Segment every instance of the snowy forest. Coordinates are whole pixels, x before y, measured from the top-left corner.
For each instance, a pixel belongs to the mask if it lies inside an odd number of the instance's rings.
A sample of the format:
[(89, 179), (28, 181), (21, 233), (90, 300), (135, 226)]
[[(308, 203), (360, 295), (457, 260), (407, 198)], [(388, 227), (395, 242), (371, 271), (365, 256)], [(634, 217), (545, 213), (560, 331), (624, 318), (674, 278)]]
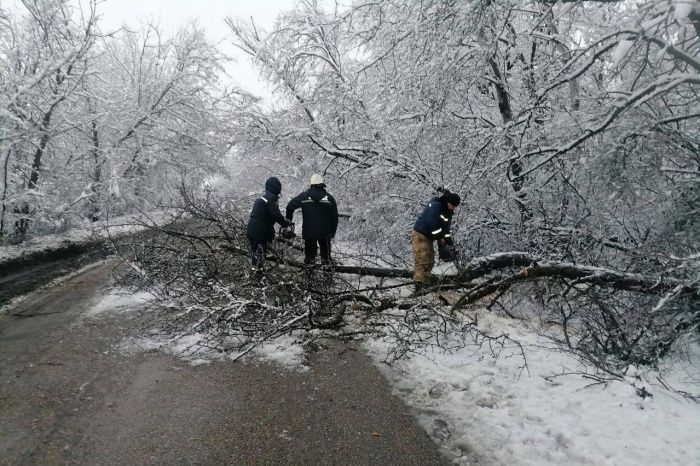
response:
[[(230, 60), (194, 22), (169, 36), (148, 22), (139, 30), (102, 30), (99, 1), (77, 7), (65, 0), (22, 0), (22, 8), (0, 10), (0, 243), (21, 245), (27, 238), (138, 213), (170, 212), (174, 219), (165, 226), (147, 222), (148, 232), (114, 244), (132, 267), (124, 279), (150, 288), (161, 300), (157, 316), (172, 333), (208, 331), (210, 345), (224, 352), (245, 352), (260, 341), (298, 329), (321, 329), (336, 326), (343, 317), (322, 315), (330, 308), (362, 317), (349, 334), (391, 332), (400, 337), (392, 357), (398, 358), (427, 345), (501, 344), (510, 337), (485, 334), (459, 312), (486, 299), (492, 312), (540, 323), (562, 347), (599, 368), (608, 377), (621, 377), (628, 365), (653, 365), (700, 332), (700, 3), (690, 0), (624, 0), (560, 1), (467, 0), (354, 2), (332, 6), (309, 0), (279, 16), (272, 30), (264, 30), (251, 19), (221, 17), (230, 29), (230, 42), (251, 58), (276, 95), (272, 105), (233, 85), (225, 71)], [(281, 178), (284, 202), (306, 186), (311, 173), (322, 174), (343, 215), (336, 239), (336, 278), (332, 287), (299, 279), (295, 241), (279, 240), (265, 287), (248, 280), (249, 253), (243, 227), (268, 175)], [(463, 199), (454, 216), (454, 236), (461, 258), (455, 273), (441, 275), (449, 296), (438, 305), (400, 291), (413, 266), (408, 236), (424, 204), (442, 188), (458, 193)], [(461, 341), (442, 338), (457, 333)]]

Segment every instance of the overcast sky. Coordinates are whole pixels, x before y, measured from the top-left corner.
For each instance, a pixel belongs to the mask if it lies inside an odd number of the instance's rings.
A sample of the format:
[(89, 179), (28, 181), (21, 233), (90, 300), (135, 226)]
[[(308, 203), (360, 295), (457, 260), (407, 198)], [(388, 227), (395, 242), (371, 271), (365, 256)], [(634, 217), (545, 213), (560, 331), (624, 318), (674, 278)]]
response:
[[(255, 23), (270, 31), (278, 14), (283, 11), (295, 8), (298, 0), (99, 0), (98, 13), (101, 17), (100, 26), (104, 32), (113, 31), (124, 25), (137, 29), (142, 21), (153, 20), (160, 25), (166, 34), (174, 32), (177, 28), (192, 19), (197, 19), (199, 24), (205, 28), (210, 39), (221, 43), (221, 49), (227, 54), (237, 58), (238, 63), (228, 70), (237, 84), (259, 96), (269, 99), (270, 91), (261, 81), (247, 57), (230, 44), (231, 33), (223, 21), (227, 16), (245, 18), (254, 17)], [(0, 0), (0, 6), (24, 10), (20, 0)], [(87, 4), (87, 0), (70, 0), (74, 5)]]
[(138, 27), (140, 21), (154, 19), (167, 32), (173, 32), (181, 25), (195, 18), (207, 31), (208, 36), (215, 41), (225, 41), (221, 45), (225, 53), (236, 56), (239, 62), (229, 72), (238, 84), (257, 95), (267, 98), (271, 95), (269, 89), (262, 83), (247, 57), (230, 44), (230, 31), (223, 21), (227, 16), (247, 18), (252, 16), (256, 23), (269, 30), (280, 12), (294, 8), (297, 0), (134, 0), (106, 0), (98, 6), (98, 12), (101, 16), (101, 26), (104, 31), (116, 29), (123, 25)]

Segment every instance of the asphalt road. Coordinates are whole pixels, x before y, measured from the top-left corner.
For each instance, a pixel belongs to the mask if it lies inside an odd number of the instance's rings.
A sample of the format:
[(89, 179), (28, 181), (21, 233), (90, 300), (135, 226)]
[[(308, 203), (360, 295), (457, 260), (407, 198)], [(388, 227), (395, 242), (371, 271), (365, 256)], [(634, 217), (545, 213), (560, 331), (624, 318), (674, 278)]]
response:
[(15, 465), (277, 465), (282, 464), (395, 465), (449, 465), (424, 431), (417, 425), (406, 406), (393, 396), (382, 377), (363, 352), (338, 342), (310, 356), (309, 372), (288, 371), (269, 362), (219, 362), (195, 367), (175, 357), (156, 352), (125, 356), (116, 346), (131, 333), (127, 316), (114, 315), (98, 320), (84, 318), (85, 309), (110, 283), (108, 263), (97, 266), (19, 303), (0, 318), (0, 464)]

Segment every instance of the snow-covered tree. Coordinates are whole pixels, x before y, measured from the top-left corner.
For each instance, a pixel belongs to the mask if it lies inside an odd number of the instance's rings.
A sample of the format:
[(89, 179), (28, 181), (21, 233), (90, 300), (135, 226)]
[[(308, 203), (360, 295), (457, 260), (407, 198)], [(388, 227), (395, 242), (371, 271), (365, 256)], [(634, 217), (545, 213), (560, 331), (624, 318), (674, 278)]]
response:
[[(406, 255), (408, 244), (395, 241), (409, 232), (415, 215), (434, 189), (444, 185), (462, 194), (465, 202), (460, 206), (458, 239), (463, 251), (470, 256), (519, 251), (554, 260), (625, 271), (662, 280), (679, 280), (692, 288), (698, 281), (699, 220), (698, 71), (697, 2), (671, 1), (429, 1), (392, 0), (381, 2), (356, 2), (346, 8), (326, 11), (315, 1), (302, 2), (297, 10), (282, 16), (269, 34), (251, 24), (229, 20), (235, 43), (257, 61), (263, 74), (277, 85), (285, 111), (267, 114), (251, 133), (258, 143), (271, 145), (269, 152), (284, 151), (323, 172), (340, 191), (335, 196), (353, 212), (351, 237)], [(593, 335), (607, 334), (602, 340), (582, 338), (580, 348), (590, 354), (612, 353), (649, 362), (681, 332), (697, 327), (700, 315), (678, 289), (661, 298), (598, 291), (559, 271), (556, 285), (533, 290), (544, 294), (549, 320), (567, 316), (566, 306), (591, 309), (575, 315)], [(525, 276), (504, 281), (495, 290), (506, 290), (516, 282), (533, 280)]]
[(0, 10), (0, 19), (5, 27), (0, 32), (0, 117), (2, 122), (0, 194), (2, 198), (0, 233), (21, 241), (30, 229), (49, 231), (88, 218), (93, 220), (174, 203), (183, 187), (201, 186), (207, 177), (220, 174), (223, 158), (235, 141), (235, 129), (243, 123), (253, 102), (247, 94), (227, 87), (222, 78), (226, 58), (198, 26), (190, 23), (168, 38), (153, 24), (144, 24), (140, 31), (119, 31), (107, 34), (100, 32), (94, 2), (83, 12), (62, 0), (23, 1), (23, 9), (18, 11)]
[(13, 16), (7, 11), (0, 11), (0, 20), (4, 26), (0, 35), (0, 78), (0, 116), (3, 122), (3, 135), (1, 185), (2, 206), (0, 231), (4, 231), (7, 211), (11, 209), (14, 215), (13, 233), (21, 238), (26, 234), (31, 218), (39, 211), (43, 195), (42, 186), (49, 161), (54, 155), (51, 142), (60, 135), (71, 130), (73, 123), (62, 110), (71, 107), (78, 97), (78, 90), (89, 70), (89, 55), (96, 39), (94, 2), (89, 5), (87, 13), (76, 20), (68, 1), (56, 0), (24, 1), (25, 15)]

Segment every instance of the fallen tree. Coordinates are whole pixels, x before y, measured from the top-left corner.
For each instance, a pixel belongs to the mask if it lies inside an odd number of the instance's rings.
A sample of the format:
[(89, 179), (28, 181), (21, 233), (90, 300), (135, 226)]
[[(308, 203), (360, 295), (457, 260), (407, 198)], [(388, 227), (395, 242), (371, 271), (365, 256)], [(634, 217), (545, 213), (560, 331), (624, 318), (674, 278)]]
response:
[[(468, 288), (473, 286), (473, 281), (502, 269), (520, 267), (520, 271), (497, 283), (491, 283), (486, 286), (479, 286), (479, 295), (473, 295), (473, 301), (494, 292), (501, 288), (516, 284), (520, 281), (535, 278), (559, 278), (573, 280), (575, 284), (587, 284), (616, 289), (655, 295), (668, 292), (680, 295), (696, 295), (700, 293), (700, 287), (694, 283), (687, 283), (672, 277), (652, 277), (618, 271), (606, 268), (552, 261), (524, 252), (503, 252), (473, 259), (461, 268), (457, 275), (438, 275), (434, 278), (441, 284), (457, 284)], [(385, 278), (412, 278), (412, 271), (404, 269), (335, 265), (332, 269), (337, 273), (344, 273)]]
[[(456, 274), (436, 275), (435, 287), (421, 294), (404, 290), (412, 285), (410, 269), (373, 264), (367, 255), (336, 252), (334, 265), (309, 267), (301, 261), (303, 248), (294, 241), (279, 239), (272, 244), (263, 279), (250, 272), (248, 242), (244, 230), (248, 203), (224, 203), (210, 196), (198, 200), (186, 193), (179, 221), (163, 227), (142, 218), (141, 225), (147, 229), (140, 237), (120, 241), (116, 246), (131, 267), (125, 277), (129, 283), (150, 289), (156, 297), (155, 312), (144, 314), (144, 328), (156, 328), (176, 339), (195, 333), (207, 336), (199, 345), (242, 356), (266, 341), (297, 330), (331, 329), (345, 335), (368, 335), (389, 331), (403, 336), (404, 345), (395, 351), (395, 357), (417, 350), (422, 344), (444, 344), (444, 336), (451, 331), (463, 336), (462, 344), (475, 344), (488, 338), (469, 317), (472, 304), (484, 298), (489, 308), (519, 318), (538, 319), (563, 329), (555, 338), (566, 348), (610, 371), (618, 371), (627, 364), (654, 364), (684, 335), (697, 331), (700, 321), (698, 279), (678, 268), (648, 274), (550, 259), (520, 251), (491, 254), (461, 262)], [(442, 330), (425, 335), (427, 322), (443, 322)], [(537, 309), (513, 304), (515, 298), (540, 303)], [(353, 330), (345, 329), (345, 315), (354, 314)], [(686, 257), (685, 265), (698, 260)]]

